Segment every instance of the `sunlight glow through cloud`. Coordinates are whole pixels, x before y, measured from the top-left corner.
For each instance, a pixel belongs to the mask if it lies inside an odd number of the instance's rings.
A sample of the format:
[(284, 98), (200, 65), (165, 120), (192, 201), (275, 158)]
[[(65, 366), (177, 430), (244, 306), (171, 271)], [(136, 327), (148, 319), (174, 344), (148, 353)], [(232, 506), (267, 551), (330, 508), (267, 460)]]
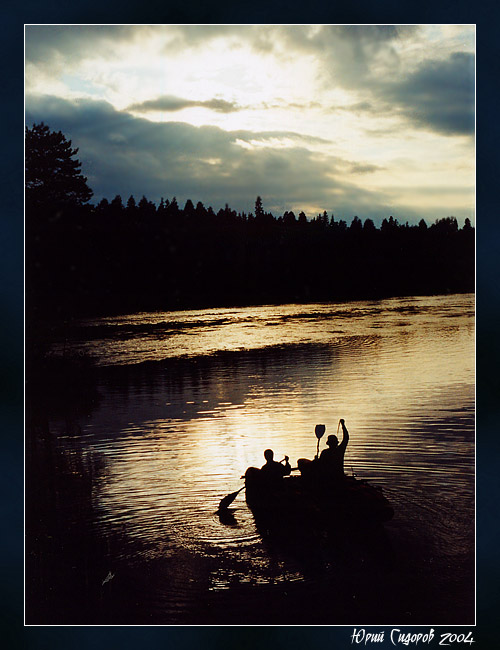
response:
[[(182, 160), (225, 160), (225, 170), (211, 163), (205, 165), (204, 178), (190, 183), (188, 178), (166, 189), (182, 200), (190, 198), (221, 207), (228, 201), (236, 210), (252, 210), (256, 192), (262, 195), (266, 208), (275, 211), (318, 207), (348, 219), (355, 214), (380, 220), (391, 210), (400, 221), (439, 218), (453, 214), (461, 220), (474, 217), (474, 27), (453, 25), (405, 26), (188, 26), (59, 27), (26, 26), (26, 121), (43, 121), (73, 138), (85, 158), (92, 158), (94, 197), (147, 193), (156, 202), (167, 190), (145, 179), (143, 192), (139, 175), (133, 189), (114, 181), (118, 175), (109, 171), (111, 151), (98, 149), (104, 126), (97, 120), (106, 119), (118, 125), (112, 131), (131, 147), (130, 133), (139, 132), (156, 142), (147, 153), (165, 167), (165, 178), (177, 177), (169, 167), (180, 164), (181, 158), (161, 162), (160, 148), (170, 147), (159, 125), (171, 125), (169, 136), (189, 137)], [(245, 193), (243, 177), (233, 177), (238, 198), (226, 194), (226, 183), (219, 184), (219, 173), (243, 173), (251, 163), (255, 182), (265, 174), (274, 151), (296, 151), (290, 162), (290, 178), (269, 176), (265, 186), (257, 189), (251, 181)], [(318, 175), (316, 201), (289, 193), (296, 176)], [(214, 150), (209, 156), (188, 126), (200, 129), (211, 126)], [(130, 157), (146, 156), (145, 148), (129, 150)], [(255, 133), (255, 137), (237, 135), (241, 131)], [(273, 204), (266, 204), (266, 195), (275, 197)], [(338, 204), (339, 193), (346, 201)], [(263, 139), (262, 133), (276, 133)]]

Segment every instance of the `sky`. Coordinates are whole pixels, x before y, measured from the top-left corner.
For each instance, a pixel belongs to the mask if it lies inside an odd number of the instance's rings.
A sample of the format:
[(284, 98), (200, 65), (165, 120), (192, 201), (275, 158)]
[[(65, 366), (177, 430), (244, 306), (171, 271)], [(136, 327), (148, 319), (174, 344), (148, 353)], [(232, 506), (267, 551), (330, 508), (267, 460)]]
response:
[(402, 223), (456, 216), (461, 225), (466, 217), (474, 223), (475, 199), (475, 27), (468, 25), (212, 25), (70, 26), (28, 25), (25, 29), (25, 124), (42, 122), (71, 139), (94, 194), (93, 202), (120, 194), (125, 203), (131, 194), (138, 200), (144, 195), (154, 202), (175, 197), (182, 208), (188, 198), (217, 210), (227, 204), (236, 211), (253, 212), (257, 195), (261, 195), (264, 209), (279, 217), (286, 209), (312, 217), (323, 211), (350, 222), (354, 215), (380, 222), (391, 215)]

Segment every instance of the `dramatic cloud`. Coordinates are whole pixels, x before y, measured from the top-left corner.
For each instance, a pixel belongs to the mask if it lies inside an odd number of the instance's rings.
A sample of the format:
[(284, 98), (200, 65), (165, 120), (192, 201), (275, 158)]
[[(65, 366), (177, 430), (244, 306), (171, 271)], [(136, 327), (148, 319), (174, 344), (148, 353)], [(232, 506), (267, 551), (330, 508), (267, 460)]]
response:
[(403, 120), (399, 128), (404, 129), (410, 127), (429, 130), (445, 135), (474, 135), (474, 76), (474, 55), (469, 53), (452, 53), (446, 60), (424, 60), (415, 71), (408, 73), (401, 79), (393, 80), (381, 79), (376, 83), (372, 83), (362, 91), (370, 99), (344, 106), (334, 105), (329, 110), (361, 116), (383, 116), (387, 118), (399, 118)]
[(26, 99), (27, 123), (44, 120), (52, 129), (60, 129), (74, 139), (96, 197), (134, 194), (158, 201), (161, 196), (200, 200), (218, 209), (228, 203), (237, 210), (251, 211), (257, 194), (262, 195), (266, 208), (278, 213), (286, 209), (303, 210), (310, 216), (325, 209), (341, 218), (394, 216), (401, 220), (435, 219), (455, 214), (459, 219), (474, 218), (474, 28), (469, 26), (210, 25), (90, 26), (40, 26), (26, 27)]
[(357, 174), (363, 174), (370, 173), (381, 170), (382, 168), (376, 165), (368, 164), (352, 163), (350, 167), (350, 172)]
[(204, 101), (196, 100), (189, 100), (167, 95), (152, 100), (148, 100), (143, 102), (130, 105), (127, 110), (145, 113), (159, 111), (174, 112), (193, 107), (200, 107), (223, 113), (229, 113), (242, 109), (237, 104), (216, 98)]
[[(375, 215), (385, 215), (387, 208), (384, 195), (366, 191), (342, 177), (342, 169), (348, 168), (357, 173), (361, 172), (348, 161), (313, 154), (305, 148), (297, 146), (278, 148), (265, 146), (266, 142), (280, 139), (301, 140), (302, 136), (288, 132), (263, 133), (246, 131), (227, 132), (211, 126), (195, 127), (185, 123), (171, 122), (159, 124), (115, 110), (107, 103), (84, 100), (73, 102), (42, 97), (32, 98), (27, 116), (28, 124), (45, 119), (54, 128), (64, 131), (80, 149), (84, 170), (97, 199), (104, 196), (112, 198), (109, 191), (127, 198), (130, 194), (145, 195), (154, 200), (175, 195), (181, 203), (189, 198), (220, 208), (226, 202), (236, 209), (250, 211), (258, 194), (265, 196), (267, 209), (280, 213), (287, 209), (298, 211), (314, 206), (319, 210), (353, 210), (354, 205)], [(261, 142), (264, 146), (251, 147), (253, 141)]]
[(375, 26), (333, 26), (323, 28), (312, 36), (308, 36), (306, 31), (286, 32), (289, 42), (293, 41), (295, 46), (316, 54), (324, 64), (322, 73), (329, 79), (333, 79), (344, 87), (357, 90), (360, 95), (369, 98), (348, 106), (334, 108), (338, 110), (390, 115), (400, 115), (415, 126), (434, 130), (444, 134), (473, 134), (474, 125), (474, 54), (466, 52), (453, 52), (444, 59), (431, 59), (432, 52), (425, 52), (425, 58), (414, 71), (404, 65), (403, 58), (396, 48), (400, 40), (419, 33), (417, 27)]
[(47, 65), (51, 65), (63, 61), (67, 63), (79, 62), (83, 59), (95, 59), (103, 56), (108, 57), (118, 56), (116, 51), (120, 45), (132, 43), (152, 32), (149, 26), (120, 26), (38, 25), (27, 25), (26, 29), (25, 50), (26, 62)]
[(453, 53), (445, 61), (435, 61), (431, 60), (423, 62), (416, 71), (397, 84), (385, 84), (383, 90), (383, 98), (400, 107), (405, 116), (419, 126), (436, 130), (445, 134), (474, 134), (474, 55), (466, 53)]

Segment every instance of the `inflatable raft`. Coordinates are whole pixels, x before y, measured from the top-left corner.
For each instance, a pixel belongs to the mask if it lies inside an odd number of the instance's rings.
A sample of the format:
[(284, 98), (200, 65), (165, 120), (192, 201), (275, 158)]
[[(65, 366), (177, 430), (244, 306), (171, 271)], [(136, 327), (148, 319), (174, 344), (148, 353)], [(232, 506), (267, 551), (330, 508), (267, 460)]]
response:
[(380, 488), (369, 483), (351, 476), (346, 476), (339, 480), (331, 481), (322, 477), (286, 476), (278, 481), (270, 483), (266, 476), (258, 468), (250, 467), (245, 474), (245, 490), (246, 502), (254, 514), (277, 522), (292, 521), (298, 524), (309, 525), (313, 524), (322, 528), (334, 527), (347, 522), (358, 525), (381, 524), (393, 518), (394, 510)]

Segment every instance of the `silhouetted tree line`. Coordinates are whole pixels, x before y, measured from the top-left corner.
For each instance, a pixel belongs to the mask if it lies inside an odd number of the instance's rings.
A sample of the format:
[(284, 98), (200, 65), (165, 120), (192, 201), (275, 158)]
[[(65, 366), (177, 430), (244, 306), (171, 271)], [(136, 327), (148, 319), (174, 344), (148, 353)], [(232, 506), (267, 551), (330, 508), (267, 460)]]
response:
[(143, 197), (103, 199), (96, 206), (89, 203), (92, 194), (74, 156), (77, 152), (61, 133), (52, 133), (43, 123), (26, 130), (26, 286), (28, 315), (63, 317), (76, 314), (250, 304), (342, 300), (474, 291), (474, 231), (468, 219), (460, 230), (454, 216), (438, 220), (429, 227), (423, 219), (418, 225), (401, 224), (391, 216), (377, 228), (372, 220), (354, 217), (350, 224), (324, 212), (311, 220), (302, 212), (296, 216), (291, 210), (277, 217), (265, 210), (258, 196), (252, 213), (236, 212), (228, 206), (217, 211), (189, 199), (182, 208), (175, 199), (162, 199), (158, 205)]

